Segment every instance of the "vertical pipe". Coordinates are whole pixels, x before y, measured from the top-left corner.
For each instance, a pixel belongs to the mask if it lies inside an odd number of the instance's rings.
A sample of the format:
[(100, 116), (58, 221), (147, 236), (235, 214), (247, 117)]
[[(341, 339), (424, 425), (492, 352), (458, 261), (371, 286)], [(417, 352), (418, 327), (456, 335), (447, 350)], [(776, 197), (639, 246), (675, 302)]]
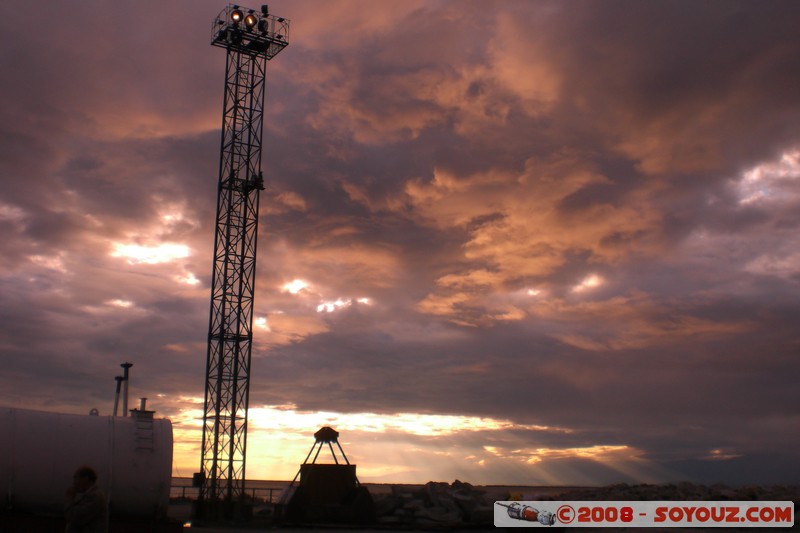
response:
[(123, 376), (115, 376), (116, 383), (116, 387), (114, 403), (113, 414), (114, 417), (118, 416), (118, 407), (120, 395), (121, 388), (121, 384), (123, 380)]
[(129, 369), (134, 365), (130, 363), (126, 362), (120, 365), (124, 369), (123, 378), (124, 384), (123, 405), (122, 409), (124, 418), (128, 416), (128, 405), (129, 383)]

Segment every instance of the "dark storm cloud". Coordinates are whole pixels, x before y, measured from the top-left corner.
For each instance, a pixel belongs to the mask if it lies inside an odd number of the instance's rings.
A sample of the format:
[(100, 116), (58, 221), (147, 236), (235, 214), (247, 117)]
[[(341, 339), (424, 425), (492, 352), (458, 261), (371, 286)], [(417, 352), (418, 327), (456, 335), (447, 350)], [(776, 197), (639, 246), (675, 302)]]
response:
[(563, 10), (547, 35), (570, 49), (559, 57), (566, 62), (562, 71), (567, 79), (564, 84), (568, 92), (585, 99), (594, 120), (618, 119), (604, 127), (596, 122), (594, 126), (606, 133), (618, 128), (623, 136), (639, 135), (647, 142), (647, 134), (663, 127), (665, 135), (652, 141), (663, 146), (667, 157), (680, 155), (675, 149), (694, 149), (685, 153), (686, 164), (702, 169), (709, 164), (724, 171), (751, 164), (793, 143), (797, 133), (797, 105), (792, 93), (798, 82), (795, 67), (797, 42), (792, 27), (799, 15), (795, 4), (778, 2), (767, 7), (748, 3), (690, 5), (686, 2), (673, 4), (613, 2), (602, 4), (582, 4), (587, 9)]
[[(797, 410), (798, 222), (800, 42), (795, 35), (800, 11), (794, 2), (543, 2), (304, 2), (269, 6), (293, 21), (292, 44), (268, 66), (264, 159), (267, 188), (262, 199), (251, 406), (293, 406), (311, 412), (448, 415), (506, 421), (517, 426), (433, 436), (388, 431), (382, 446), (395, 439), (420, 448), (420, 457), (453, 459), (438, 475), (464, 474), (479, 479), (576, 483), (648, 480), (781, 480), (778, 463), (796, 473)], [(157, 399), (157, 410), (178, 420), (202, 396), (224, 52), (207, 47), (209, 22), (222, 6), (207, 2), (50, 5), (37, 33), (15, 23), (4, 6), (0, 57), (15, 75), (2, 86), (0, 229), (4, 231), (0, 301), (4, 403), (84, 410), (88, 402), (108, 412), (119, 362), (131, 359), (138, 392)], [(372, 434), (355, 426), (351, 433), (365, 439)], [(392, 456), (410, 469), (408, 456)]]

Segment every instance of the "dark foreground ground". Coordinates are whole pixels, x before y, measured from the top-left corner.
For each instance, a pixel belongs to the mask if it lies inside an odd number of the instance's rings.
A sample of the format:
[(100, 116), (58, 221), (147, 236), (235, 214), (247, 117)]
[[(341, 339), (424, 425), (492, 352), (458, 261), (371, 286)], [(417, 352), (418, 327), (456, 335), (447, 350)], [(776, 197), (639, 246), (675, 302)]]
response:
[[(791, 501), (795, 503), (795, 518), (800, 500), (800, 486), (761, 486), (729, 487), (722, 485), (707, 486), (684, 483), (657, 485), (631, 485), (623, 484), (592, 488), (560, 487), (524, 487), (474, 486), (456, 481), (452, 484), (431, 482), (425, 485), (406, 485), (384, 486), (370, 492), (373, 496), (376, 521), (366, 526), (278, 523), (275, 519), (275, 506), (269, 502), (257, 502), (252, 509), (252, 519), (213, 523), (203, 523), (192, 518), (192, 501), (184, 498), (172, 499), (168, 513), (169, 523), (135, 522), (113, 522), (109, 533), (171, 533), (195, 531), (199, 533), (287, 532), (292, 533), (342, 533), (351, 531), (361, 533), (396, 531), (432, 531), (458, 533), (502, 529), (493, 527), (493, 510), (495, 501), (721, 501)], [(0, 509), (0, 533), (62, 533), (64, 528), (63, 518), (24, 515)], [(701, 531), (759, 531), (755, 527), (718, 528), (668, 528), (672, 530)], [(629, 531), (653, 531), (653, 528), (581, 528), (580, 531), (611, 531), (618, 529)], [(774, 531), (800, 530), (797, 520), (791, 528), (770, 528)], [(567, 527), (552, 526), (546, 529), (562, 531)]]
[[(388, 490), (373, 491), (377, 520), (375, 524), (363, 527), (345, 526), (276, 525), (269, 522), (272, 509), (255, 509), (254, 521), (249, 524), (231, 525), (193, 523), (184, 530), (202, 533), (240, 533), (244, 530), (268, 531), (273, 529), (297, 533), (328, 531), (335, 532), (354, 531), (364, 533), (393, 531), (425, 531), (470, 532), (512, 528), (494, 528), (493, 523), (494, 502), (511, 500), (526, 501), (717, 501), (795, 501), (795, 516), (800, 498), (800, 486), (760, 486), (730, 487), (722, 485), (707, 486), (684, 483), (657, 485), (633, 485), (621, 484), (602, 487), (529, 487), (475, 486), (457, 481), (452, 484), (431, 482), (425, 485), (397, 485)], [(758, 531), (754, 527), (717, 528), (667, 528), (672, 530), (703, 531), (713, 529), (717, 531)], [(610, 531), (617, 529), (628, 531), (652, 531), (653, 528), (631, 528), (580, 528), (580, 531)], [(790, 528), (773, 529), (773, 531), (800, 530), (800, 526), (796, 523)], [(566, 527), (552, 526), (548, 530), (566, 530)], [(173, 504), (172, 511), (179, 512), (179, 506)]]

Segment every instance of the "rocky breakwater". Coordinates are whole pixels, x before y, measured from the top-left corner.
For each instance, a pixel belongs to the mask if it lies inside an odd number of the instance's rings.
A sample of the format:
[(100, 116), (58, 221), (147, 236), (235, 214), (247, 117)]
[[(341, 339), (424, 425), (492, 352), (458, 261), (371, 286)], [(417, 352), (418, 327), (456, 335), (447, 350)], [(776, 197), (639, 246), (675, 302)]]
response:
[(485, 491), (463, 482), (457, 480), (451, 484), (443, 482), (430, 482), (420, 488), (412, 490), (408, 487), (396, 486), (392, 488), (392, 492), (375, 498), (375, 506), (378, 522), (383, 525), (408, 528), (447, 529), (461, 527), (489, 526), (493, 524), (493, 500), (487, 498)]
[[(457, 480), (451, 484), (440, 482), (430, 482), (422, 486), (393, 486), (389, 494), (374, 494), (375, 506), (378, 523), (388, 528), (407, 529), (450, 529), (483, 528), (493, 526), (494, 501), (518, 499), (522, 494), (499, 491), (500, 487), (492, 487), (492, 491)], [(525, 494), (525, 498), (541, 501), (787, 501), (800, 502), (800, 486), (754, 486), (732, 487), (719, 484), (708, 486), (683, 482), (671, 484), (656, 485), (646, 484), (629, 485), (624, 483), (598, 487), (558, 490), (549, 489), (547, 495), (535, 494)]]
[(684, 482), (671, 484), (655, 485), (647, 484), (629, 485), (624, 483), (600, 487), (579, 489), (565, 492), (553, 497), (545, 498), (549, 500), (570, 501), (597, 501), (601, 500), (638, 501), (795, 501), (800, 501), (800, 486), (753, 486), (731, 487), (720, 484), (708, 486)]

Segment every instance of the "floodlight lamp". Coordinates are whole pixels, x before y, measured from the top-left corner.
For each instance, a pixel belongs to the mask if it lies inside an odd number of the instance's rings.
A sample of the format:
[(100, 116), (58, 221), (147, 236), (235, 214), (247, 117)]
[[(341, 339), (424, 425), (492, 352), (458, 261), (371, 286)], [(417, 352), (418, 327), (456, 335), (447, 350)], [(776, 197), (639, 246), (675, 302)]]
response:
[(263, 4), (261, 7), (261, 11), (264, 16), (268, 16), (269, 13), (268, 6), (267, 4)]
[(268, 33), (268, 20), (266, 19), (261, 19), (258, 23), (258, 29), (261, 33), (266, 34)]
[(233, 22), (237, 23), (241, 21), (244, 17), (244, 15), (242, 11), (238, 9), (234, 9), (231, 13), (230, 17)]
[(245, 25), (246, 25), (248, 29), (252, 29), (256, 24), (257, 22), (257, 18), (256, 16), (252, 14), (248, 14), (244, 19)]

